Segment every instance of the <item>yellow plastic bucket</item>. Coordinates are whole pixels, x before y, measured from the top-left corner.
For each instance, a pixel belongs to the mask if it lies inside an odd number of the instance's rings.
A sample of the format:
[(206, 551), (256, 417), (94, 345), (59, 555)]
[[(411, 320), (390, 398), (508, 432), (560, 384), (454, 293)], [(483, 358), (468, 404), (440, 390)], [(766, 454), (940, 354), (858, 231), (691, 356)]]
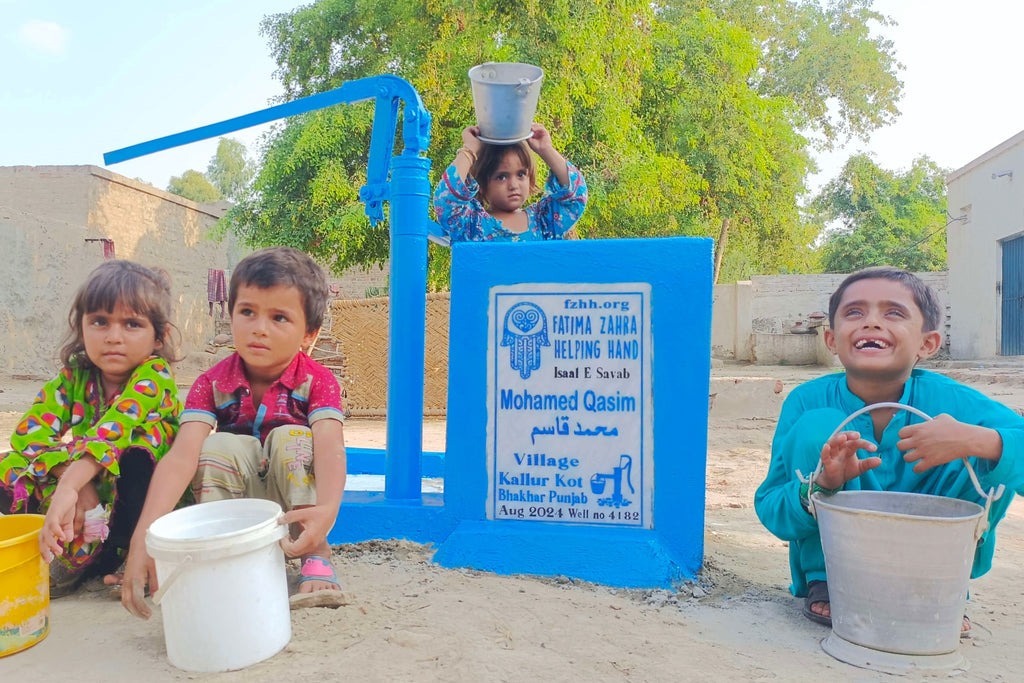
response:
[(0, 517), (0, 657), (12, 654), (30, 647), (46, 637), (49, 632), (49, 567), (43, 560), (38, 548), (38, 535), (43, 525), (44, 517), (40, 515), (17, 514)]

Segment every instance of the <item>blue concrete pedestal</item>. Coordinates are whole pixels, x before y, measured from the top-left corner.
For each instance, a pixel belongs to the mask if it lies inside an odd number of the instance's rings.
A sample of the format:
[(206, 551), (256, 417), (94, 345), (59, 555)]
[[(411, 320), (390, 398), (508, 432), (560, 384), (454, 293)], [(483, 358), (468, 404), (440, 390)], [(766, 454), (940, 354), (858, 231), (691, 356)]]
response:
[(422, 494), (420, 498), (398, 501), (387, 498), (385, 492), (346, 491), (336, 522), (328, 536), (329, 543), (354, 543), (374, 539), (403, 539), (421, 543), (436, 543), (448, 537), (458, 522), (445, 507), (442, 494)]
[(538, 529), (536, 522), (496, 521), (462, 521), (434, 555), (434, 561), (446, 567), (468, 566), (507, 575), (520, 573), (547, 576), (563, 575), (597, 583), (623, 587), (669, 587), (693, 576), (702, 563), (702, 546), (691, 548), (689, 557), (674, 553), (657, 532), (646, 530), (546, 525)]
[[(447, 452), (445, 462), (445, 507), (458, 522), (433, 558), (444, 567), (469, 567), (506, 574), (564, 575), (618, 587), (669, 587), (695, 575), (702, 563), (712, 290), (712, 240), (700, 238), (556, 241), (531, 244), (457, 244), (453, 248)], [(624, 366), (600, 351), (620, 339), (638, 339), (634, 333), (605, 332), (614, 296), (644, 303), (629, 309), (630, 316), (649, 311), (641, 326), (650, 326), (650, 337), (639, 345), (650, 357), (644, 389), (636, 393), (636, 369), (623, 380), (610, 379), (598, 392), (612, 402), (626, 401), (616, 414), (583, 408), (585, 384), (573, 384), (573, 377)], [(615, 447), (622, 442), (622, 465), (632, 464), (629, 481), (611, 478), (623, 474), (624, 467), (569, 465), (565, 470), (548, 461), (553, 454), (585, 461), (589, 445)], [(549, 508), (566, 514), (584, 497), (583, 505), (553, 521), (536, 496), (571, 491), (575, 502)], [(581, 308), (591, 305), (590, 320), (554, 319), (564, 305), (569, 318), (578, 314), (575, 291)], [(548, 519), (508, 519), (498, 500), (527, 501), (508, 503), (519, 516), (548, 515)], [(634, 527), (607, 521), (625, 510), (637, 516)], [(575, 343), (590, 347), (592, 361), (573, 361)], [(587, 505), (591, 516), (576, 524), (564, 521)], [(497, 418), (518, 409), (512, 399), (528, 406), (498, 427)], [(499, 447), (499, 433), (517, 449), (509, 467), (510, 448)], [(503, 385), (510, 363), (522, 373)], [(532, 482), (547, 476), (551, 490), (541, 490)], [(641, 439), (635, 421), (647, 426)], [(531, 393), (532, 381), (547, 383)], [(626, 443), (643, 444), (630, 452)], [(617, 430), (630, 431), (632, 442)]]

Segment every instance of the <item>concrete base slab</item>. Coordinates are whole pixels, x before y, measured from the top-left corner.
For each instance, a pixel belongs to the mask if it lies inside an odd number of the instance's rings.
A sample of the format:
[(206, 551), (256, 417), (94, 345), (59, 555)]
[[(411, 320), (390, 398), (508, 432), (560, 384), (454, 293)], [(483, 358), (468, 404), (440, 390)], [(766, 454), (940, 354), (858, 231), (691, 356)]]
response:
[(659, 534), (652, 530), (594, 527), (511, 521), (463, 521), (434, 554), (434, 561), (444, 567), (466, 567), (504, 574), (530, 574), (542, 576), (567, 576), (592, 582), (621, 587), (654, 587), (671, 588), (681, 581), (692, 578), (700, 568), (703, 549), (695, 546), (691, 558), (675, 558)]

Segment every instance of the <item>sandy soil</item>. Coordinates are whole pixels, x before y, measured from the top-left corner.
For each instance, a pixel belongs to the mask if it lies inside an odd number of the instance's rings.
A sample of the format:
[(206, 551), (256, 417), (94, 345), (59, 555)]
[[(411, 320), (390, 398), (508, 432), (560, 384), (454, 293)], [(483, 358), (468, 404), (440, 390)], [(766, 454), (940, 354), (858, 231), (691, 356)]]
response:
[[(432, 548), (402, 541), (380, 541), (337, 547), (335, 560), (345, 589), (353, 594), (352, 604), (336, 609), (312, 608), (292, 612), (293, 640), (280, 654), (242, 671), (209, 676), (182, 673), (167, 662), (160, 616), (145, 622), (133, 618), (93, 583), (70, 597), (51, 602), (51, 634), (33, 648), (0, 661), (2, 680), (62, 681), (76, 675), (95, 680), (184, 680), (213, 678), (229, 681), (332, 680), (351, 675), (366, 680), (481, 681), (560, 680), (606, 681), (819, 680), (881, 680), (887, 676), (842, 664), (821, 651), (819, 642), (829, 631), (801, 617), (798, 600), (790, 596), (786, 546), (763, 529), (754, 513), (751, 498), (766, 469), (778, 405), (792, 386), (822, 373), (822, 369), (737, 366), (726, 365), (713, 369), (707, 476), (705, 566), (698, 580), (674, 591), (613, 589), (563, 578), (507, 577), (479, 571), (443, 569), (431, 563)], [(992, 572), (973, 583), (968, 612), (974, 623), (974, 636), (960, 647), (969, 669), (931, 674), (929, 678), (992, 681), (1011, 680), (1024, 666), (1024, 581), (1024, 505), (1016, 501), (1002, 524)], [(1024, 408), (1024, 369), (1004, 366), (942, 370), (1015, 408)], [(0, 382), (0, 443), (5, 443), (16, 419), (38, 388), (38, 382)], [(349, 446), (383, 447), (384, 422), (352, 419), (344, 427)], [(425, 423), (425, 450), (444, 450), (444, 422)]]

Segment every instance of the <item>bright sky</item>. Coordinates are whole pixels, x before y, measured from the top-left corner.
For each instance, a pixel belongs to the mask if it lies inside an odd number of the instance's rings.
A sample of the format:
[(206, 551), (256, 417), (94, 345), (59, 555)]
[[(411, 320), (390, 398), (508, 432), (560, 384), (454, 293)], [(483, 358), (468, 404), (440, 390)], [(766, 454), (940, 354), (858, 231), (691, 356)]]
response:
[[(105, 152), (265, 108), (281, 92), (266, 42), (258, 31), (261, 18), (306, 4), (295, 0), (180, 0), (172, 4), (121, 0), (93, 4), (78, 0), (0, 0), (0, 63), (5, 65), (0, 85), (0, 166), (93, 164), (102, 167)], [(876, 132), (867, 144), (856, 142), (818, 159), (823, 171), (810, 182), (815, 189), (837, 173), (851, 152), (872, 151), (882, 167), (905, 170), (915, 157), (925, 153), (945, 168), (958, 168), (1024, 128), (1024, 92), (1014, 78), (1019, 66), (1019, 35), (1024, 5), (998, 0), (876, 0), (874, 7), (898, 21), (898, 26), (881, 29), (894, 40), (906, 90), (897, 124)], [(192, 168), (203, 172), (216, 147), (215, 139), (109, 166), (112, 171), (165, 188), (171, 176)], [(231, 135), (245, 143), (252, 153), (265, 126)]]
[[(275, 65), (258, 25), (265, 15), (288, 12), (302, 4), (293, 0), (180, 0), (168, 3), (143, 0), (109, 0), (99, 3), (76, 0), (0, 0), (0, 64), (5, 65), (0, 83), (0, 165), (103, 165), (102, 153), (265, 108), (283, 91), (273, 76)], [(112, 171), (166, 188), (170, 177), (191, 168), (204, 172), (217, 147), (216, 138), (109, 166)], [(230, 135), (244, 142), (253, 153), (262, 127)]]
[(909, 168), (914, 158), (924, 154), (951, 171), (961, 167), (1024, 129), (1024, 92), (1014, 75), (1020, 63), (1020, 28), (1024, 22), (1024, 4), (994, 0), (875, 0), (873, 7), (898, 23), (880, 30), (894, 42), (898, 60), (906, 67), (899, 76), (904, 83), (904, 95), (899, 105), (901, 114), (894, 125), (876, 131), (868, 143), (854, 142), (833, 153), (818, 157), (822, 172), (810, 182), (813, 190), (836, 175), (853, 152), (870, 151), (881, 166), (895, 171)]

